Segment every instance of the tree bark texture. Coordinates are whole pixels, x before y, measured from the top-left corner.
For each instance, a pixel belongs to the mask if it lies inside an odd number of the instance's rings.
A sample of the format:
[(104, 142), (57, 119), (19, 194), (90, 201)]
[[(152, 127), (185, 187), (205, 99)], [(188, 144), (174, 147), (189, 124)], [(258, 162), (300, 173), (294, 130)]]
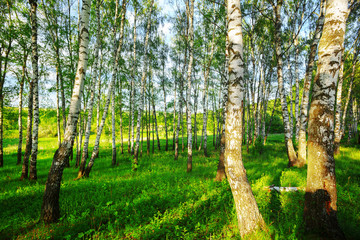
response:
[(318, 233), (322, 238), (333, 239), (346, 239), (338, 224), (337, 219), (337, 199), (335, 169), (334, 148), (334, 110), (335, 102), (336, 84), (339, 74), (339, 69), (341, 64), (342, 50), (344, 46), (344, 40), (346, 25), (346, 21), (348, 13), (347, 8), (348, 0), (327, 0), (325, 20), (322, 36), (319, 45), (319, 58), (317, 74), (315, 79), (311, 104), (309, 115), (309, 133), (308, 146), (309, 152), (307, 182), (305, 197), (305, 209), (304, 214), (306, 231)]
[(37, 180), (37, 171), (36, 167), (37, 163), (38, 139), (39, 119), (39, 100), (38, 67), (38, 60), (37, 37), (37, 15), (36, 17), (37, 9), (37, 0), (29, 0), (30, 6), (31, 6), (30, 15), (31, 26), (32, 38), (31, 42), (32, 54), (31, 61), (32, 59), (32, 68), (33, 72), (32, 76), (33, 86), (33, 126), (32, 141), (31, 158), (30, 163), (29, 180)]
[(228, 47), (229, 59), (229, 70), (228, 99), (226, 112), (225, 135), (225, 166), (228, 179), (232, 192), (235, 204), (238, 221), (238, 225), (241, 237), (244, 237), (265, 224), (259, 210), (246, 175), (246, 171), (243, 164), (241, 151), (242, 143), (242, 118), (244, 95), (244, 73), (243, 50), (243, 46), (241, 24), (241, 19), (240, 1), (234, 0), (228, 0), (227, 9), (228, 27), (227, 36), (229, 43)]
[[(95, 88), (91, 87), (90, 90), (91, 88), (90, 98), (88, 106), (88, 114), (86, 123), (85, 136), (83, 148), (79, 170), (78, 174), (78, 178), (81, 178), (83, 176), (85, 168), (88, 155), (88, 150), (91, 131), (91, 122), (93, 114), (93, 108), (95, 97)], [(94, 54), (93, 73), (91, 83), (92, 86), (95, 85), (96, 81), (98, 77), (101, 78), (98, 75), (99, 56), (99, 52), (101, 43), (101, 36), (100, 13), (100, 3), (101, 2), (97, 1), (96, 11), (97, 17), (97, 32), (95, 48)], [(100, 82), (98, 82), (98, 86), (100, 89)]]
[(310, 48), (310, 53), (309, 53), (304, 82), (303, 93), (301, 101), (300, 118), (299, 136), (298, 155), (298, 161), (300, 165), (304, 165), (306, 161), (307, 157), (307, 153), (306, 146), (307, 148), (306, 133), (306, 129), (308, 113), (309, 97), (310, 89), (312, 78), (312, 74), (314, 66), (317, 49), (318, 44), (320, 40), (324, 23), (325, 17), (325, 10), (326, 0), (321, 0), (321, 5), (319, 18), (318, 18), (315, 31)]

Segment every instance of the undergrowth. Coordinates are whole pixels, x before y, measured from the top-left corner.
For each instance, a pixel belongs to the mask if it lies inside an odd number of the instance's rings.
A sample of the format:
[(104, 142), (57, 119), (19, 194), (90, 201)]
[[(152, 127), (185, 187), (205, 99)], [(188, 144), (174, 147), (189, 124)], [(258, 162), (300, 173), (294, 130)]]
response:
[[(57, 144), (57, 138), (41, 138), (39, 142), (38, 165), (38, 182), (20, 181), (21, 166), (16, 166), (16, 157), (17, 141), (15, 137), (4, 139), (4, 168), (0, 169), (0, 239), (177, 239), (240, 239), (234, 205), (230, 189), (226, 180), (222, 182), (214, 182), (219, 154), (213, 149), (211, 136), (209, 140), (210, 146), (210, 157), (204, 157), (203, 152), (194, 151), (192, 173), (186, 173), (187, 152), (180, 152), (179, 160), (174, 161), (173, 151), (155, 150), (154, 154), (146, 155), (146, 142), (140, 159), (137, 172), (132, 172), (132, 158), (130, 154), (118, 154), (118, 166), (111, 167), (111, 141), (105, 137), (101, 143), (100, 157), (95, 160), (95, 164), (89, 178), (75, 181), (77, 170), (73, 161), (70, 168), (64, 170), (60, 196), (61, 218), (58, 223), (47, 225), (38, 222), (40, 213), (45, 182)], [(278, 193), (267, 189), (269, 185), (306, 187), (306, 169), (287, 168), (287, 158), (282, 135), (270, 135), (265, 146), (261, 146), (262, 154), (255, 149), (243, 155), (245, 168), (261, 213), (268, 227), (268, 232), (258, 231), (250, 239), (304, 239), (303, 223), (304, 191)], [(341, 152), (336, 158), (338, 197), (338, 211), (339, 221), (348, 239), (357, 239), (360, 235), (360, 163), (360, 147), (346, 146), (341, 148)], [(162, 141), (163, 149), (166, 142)]]

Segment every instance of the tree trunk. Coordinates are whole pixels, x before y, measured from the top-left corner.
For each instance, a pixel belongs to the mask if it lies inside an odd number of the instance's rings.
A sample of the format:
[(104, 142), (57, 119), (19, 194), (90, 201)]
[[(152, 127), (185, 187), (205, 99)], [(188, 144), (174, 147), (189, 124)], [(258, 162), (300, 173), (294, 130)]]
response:
[[(293, 84), (293, 78), (291, 70), (290, 58), (290, 54), (289, 52), (288, 63), (289, 81), (289, 100), (290, 110), (289, 115), (290, 137), (291, 139), (293, 136), (293, 128), (294, 130), (293, 123), (294, 123), (293, 118), (293, 90), (292, 92)], [(289, 46), (291, 46), (291, 37), (289, 37)], [(286, 96), (286, 91), (285, 94)]]
[(349, 144), (351, 139), (353, 138), (353, 121), (354, 117), (353, 112), (353, 100), (351, 97), (349, 105), (350, 106), (349, 109), (349, 113), (348, 130), (348, 136), (347, 143)]
[(344, 68), (344, 62), (345, 60), (343, 55), (341, 62), (341, 64), (339, 72), (339, 77), (337, 85), (336, 101), (335, 114), (335, 124), (334, 133), (335, 137), (334, 142), (334, 154), (338, 154), (339, 152), (340, 146), (340, 142), (342, 138), (341, 114), (342, 98), (342, 89), (344, 77), (343, 78)]
[[(199, 147), (199, 152), (201, 149), (204, 140), (204, 154), (206, 157), (208, 156), (207, 151), (207, 121), (208, 101), (208, 79), (210, 72), (210, 68), (212, 61), (214, 53), (215, 45), (215, 28), (216, 26), (214, 22), (213, 27), (212, 41), (211, 44), (210, 57), (208, 63), (204, 72), (204, 85), (203, 92), (202, 96), (203, 96), (202, 102), (203, 108), (203, 121), (202, 136), (201, 143)], [(215, 13), (215, 3), (214, 1), (213, 7), (214, 15)]]
[[(115, 124), (115, 87), (113, 87), (111, 95), (112, 95), (111, 104), (112, 122), (112, 166), (115, 166), (116, 164), (116, 138), (115, 131), (116, 133)], [(112, 73), (116, 75), (118, 73)]]
[[(123, 141), (123, 119), (122, 114), (123, 116), (122, 105), (122, 82), (120, 78), (119, 85), (120, 83), (119, 93), (118, 93), (120, 101), (119, 104), (120, 116), (119, 114), (120, 120), (120, 132), (121, 144), (120, 148), (121, 146), (121, 154), (125, 153), (124, 152)], [(129, 117), (130, 119), (130, 116)]]
[[(29, 83), (28, 107), (27, 126), (26, 144), (22, 167), (22, 172), (20, 180), (27, 179), (28, 177), (28, 170), (29, 160), (31, 152), (32, 142), (32, 132), (33, 112), (33, 83), (31, 80)], [(0, 101), (2, 100), (0, 97)]]
[[(99, 130), (100, 124), (100, 115), (101, 97), (101, 80), (103, 64), (103, 55), (102, 46), (101, 48), (101, 52), (100, 65), (98, 81), (98, 86), (97, 103), (97, 113), (96, 128), (96, 132), (100, 131)], [(99, 153), (98, 153), (96, 157), (100, 156), (99, 155)]]
[(187, 139), (188, 145), (187, 143), (188, 150), (187, 171), (187, 172), (191, 172), (192, 170), (192, 125), (191, 116), (192, 112), (191, 101), (191, 77), (192, 73), (193, 57), (194, 35), (193, 25), (194, 5), (194, 0), (190, 0), (190, 4), (192, 4), (188, 7), (189, 27), (189, 36), (188, 34), (190, 47), (189, 50), (189, 60), (187, 72), (187, 90), (186, 94), (187, 116), (187, 133), (188, 137)]
[[(94, 161), (98, 154), (101, 136), (107, 115), (110, 103), (110, 99), (114, 94), (114, 89), (115, 85), (116, 75), (118, 71), (119, 63), (120, 56), (122, 48), (124, 32), (125, 19), (126, 11), (126, 0), (123, 0), (122, 5), (122, 16), (120, 26), (120, 33), (118, 45), (117, 43), (116, 36), (116, 29), (114, 32), (114, 37), (113, 50), (117, 50), (114, 53), (114, 59), (112, 65), (112, 76), (110, 84), (108, 90), (106, 102), (105, 104), (101, 121), (97, 134), (91, 158), (84, 172), (84, 177), (89, 177), (89, 175), (94, 163)], [(117, 19), (117, 16), (114, 17)], [(117, 45), (117, 49), (116, 48)]]
[(81, 16), (81, 30), (80, 39), (79, 58), (72, 98), (70, 104), (69, 113), (66, 130), (63, 141), (60, 148), (55, 152), (46, 184), (41, 211), (41, 219), (46, 223), (56, 222), (60, 218), (59, 200), (61, 181), (64, 168), (65, 158), (69, 156), (73, 140), (75, 136), (78, 117), (81, 105), (81, 94), (83, 90), (85, 75), (87, 67), (87, 56), (89, 39), (88, 32), (90, 9), (91, 0), (83, 0)]
[(344, 46), (344, 40), (348, 10), (347, 8), (348, 0), (327, 0), (324, 28), (319, 45), (319, 62), (317, 72), (314, 83), (311, 105), (309, 113), (309, 131), (308, 147), (309, 151), (307, 183), (305, 198), (305, 208), (304, 213), (306, 232), (315, 233), (321, 238), (332, 239), (346, 239), (337, 222), (337, 200), (335, 170), (334, 147), (334, 111), (336, 88), (336, 82), (338, 78), (339, 70), (341, 64), (342, 50)]
[(158, 150), (161, 151), (160, 141), (159, 136), (157, 122), (156, 111), (154, 98), (153, 85), (152, 87), (152, 93), (153, 97), (152, 102), (153, 111), (154, 121), (156, 134), (157, 140)]
[(165, 147), (165, 151), (168, 151), (168, 136), (167, 121), (167, 111), (166, 96), (165, 86), (163, 85), (164, 101), (164, 117), (165, 131), (166, 143)]
[(194, 91), (195, 91), (194, 96), (194, 148), (196, 149), (198, 148), (197, 135), (197, 109), (198, 93), (198, 88), (195, 84)]
[(142, 120), (141, 131), (141, 137), (140, 152), (140, 157), (142, 157), (143, 149), (143, 139), (144, 125), (144, 120), (142, 116), (141, 122)]
[(296, 154), (294, 148), (291, 136), (292, 136), (290, 126), (289, 119), (289, 115), (286, 98), (285, 92), (283, 84), (283, 79), (282, 64), (283, 66), (282, 58), (281, 35), (281, 18), (280, 13), (281, 15), (282, 0), (277, 0), (277, 4), (272, 6), (275, 13), (275, 46), (276, 50), (277, 68), (278, 81), (280, 97), (284, 127), (285, 144), (289, 161), (288, 164), (289, 167), (296, 166), (302, 166), (302, 164), (298, 162)]
[[(357, 56), (358, 54), (357, 50), (357, 46), (355, 46), (353, 51), (352, 74), (351, 72), (350, 82), (349, 84), (348, 93), (346, 99), (343, 113), (342, 120), (340, 123), (340, 133), (339, 135), (335, 135), (335, 153), (338, 153), (339, 151), (340, 142), (343, 136), (344, 136), (345, 128), (345, 123), (347, 112), (348, 106), (351, 98), (352, 88), (356, 71)], [(339, 109), (341, 106), (341, 86), (340, 88), (338, 93), (340, 96), (340, 100)], [(341, 76), (339, 77), (342, 77), (343, 73), (341, 71)], [(342, 80), (339, 81), (341, 81), (341, 85), (342, 85)], [(355, 45), (356, 45), (357, 41), (356, 41)]]
[[(88, 106), (88, 114), (86, 124), (84, 144), (82, 153), (80, 166), (79, 168), (77, 180), (83, 176), (85, 169), (86, 163), (88, 156), (88, 150), (89, 142), (91, 131), (91, 123), (93, 112), (93, 108), (95, 96), (95, 89), (91, 87), (90, 90), (91, 88), (90, 98)], [(96, 9), (97, 25), (97, 32), (95, 49), (94, 54), (94, 61), (93, 66), (94, 66), (92, 78), (91, 83), (91, 85), (95, 85), (95, 83), (98, 77), (99, 53), (101, 43), (101, 39), (100, 10), (100, 3), (101, 2), (97, 1)], [(99, 79), (97, 87), (100, 89), (100, 81)], [(100, 65), (101, 67), (101, 62)], [(100, 79), (100, 75), (99, 78)]]
[[(131, 83), (131, 87), (130, 106), (130, 112), (131, 116), (129, 118), (131, 122), (131, 141), (130, 138), (130, 130), (129, 132), (129, 136), (128, 151), (130, 147), (130, 140), (131, 142), (131, 154), (134, 154), (134, 109), (133, 105), (135, 94), (135, 81), (136, 61), (136, 36), (137, 38), (136, 29), (137, 9), (136, 3), (135, 1), (134, 12), (134, 19), (133, 38), (133, 65)], [(130, 125), (129, 123), (129, 127), (130, 129)]]
[[(7, 70), (9, 59), (9, 55), (12, 48), (12, 43), (13, 39), (10, 37), (7, 49), (6, 50), (5, 56), (4, 69), (2, 69), (2, 62), (3, 56), (1, 56), (0, 61), (0, 167), (3, 167), (3, 109), (4, 111), (3, 107), (4, 95), (3, 88), (6, 77)], [(11, 15), (11, 13), (8, 14)], [(3, 74), (2, 72), (3, 70)]]
[(147, 20), (147, 24), (145, 40), (144, 49), (144, 62), (141, 81), (141, 85), (140, 102), (138, 110), (137, 124), (136, 143), (134, 151), (134, 163), (133, 170), (137, 171), (138, 159), (139, 145), (140, 137), (141, 121), (142, 113), (144, 106), (144, 101), (145, 81), (147, 72), (148, 58), (148, 44), (150, 32), (151, 22), (151, 17), (153, 8), (154, 0), (151, 0), (150, 7)]
[(183, 88), (182, 77), (180, 77), (180, 83), (179, 81), (180, 87), (180, 91), (179, 102), (178, 106), (179, 105), (178, 115), (176, 131), (175, 144), (175, 151), (174, 160), (178, 160), (179, 150), (179, 133), (181, 125), (182, 109), (182, 94)]
[(306, 128), (308, 113), (309, 97), (310, 89), (312, 78), (312, 74), (314, 66), (315, 59), (317, 47), (320, 40), (324, 23), (325, 15), (325, 10), (326, 0), (321, 0), (320, 14), (316, 25), (316, 29), (312, 41), (310, 48), (306, 70), (302, 97), (301, 102), (300, 117), (299, 138), (298, 153), (298, 157), (299, 165), (305, 165), (307, 153), (306, 148), (307, 144), (306, 137)]
[(22, 142), (23, 138), (22, 123), (22, 117), (23, 95), (23, 91), (25, 80), (26, 63), (27, 59), (27, 55), (24, 50), (23, 66), (22, 67), (22, 77), (20, 81), (19, 100), (18, 118), (19, 138), (17, 154), (17, 165), (19, 165), (21, 164), (22, 156)]
[(173, 149), (175, 152), (175, 143), (176, 127), (175, 129), (176, 123), (176, 90), (177, 82), (175, 79), (174, 88), (174, 102), (173, 117), (173, 141), (172, 146), (173, 144)]
[(252, 127), (251, 118), (251, 112), (250, 107), (251, 109), (250, 98), (250, 90), (248, 88), (250, 87), (248, 82), (247, 87), (245, 84), (245, 91), (244, 95), (246, 96), (247, 104), (247, 137), (246, 141), (247, 143), (246, 145), (247, 153), (249, 153), (249, 145), (252, 144), (252, 135), (251, 131)]
[(217, 173), (215, 179), (215, 181), (221, 181), (226, 178), (225, 164), (224, 159), (225, 161), (225, 155), (224, 157), (225, 151), (225, 133), (226, 113), (226, 109), (228, 98), (228, 77), (227, 79), (228, 73), (228, 60), (229, 62), (228, 55), (228, 40), (226, 40), (226, 52), (225, 57), (226, 55), (225, 64), (225, 76), (221, 78), (222, 90), (222, 110), (223, 114), (222, 121), (222, 129), (220, 145), (220, 155), (217, 169)]
[(264, 137), (264, 146), (266, 143), (268, 134), (269, 134), (271, 127), (271, 125), (275, 111), (276, 107), (277, 99), (279, 90), (277, 87), (277, 89), (274, 101), (274, 105), (270, 119), (267, 129), (266, 133)]
[(296, 128), (295, 132), (296, 140), (298, 143), (299, 133), (300, 122), (299, 111), (299, 78), (298, 67), (298, 63), (299, 49), (297, 45), (298, 45), (298, 36), (296, 36), (294, 44), (295, 50), (296, 48), (295, 55), (295, 88), (296, 92), (295, 99), (295, 118)]
[(55, 70), (57, 71), (56, 80), (56, 100), (57, 116), (57, 131), (58, 143), (58, 147), (62, 146), (61, 145), (61, 135), (60, 118), (60, 113), (59, 96), (59, 85), (60, 85), (59, 81), (59, 77), (58, 68)]
[[(145, 120), (146, 128), (146, 132), (147, 148), (147, 155), (149, 155), (150, 151), (150, 126), (149, 128), (150, 124), (150, 110), (149, 113), (149, 118), (148, 115), (148, 109), (146, 105), (148, 101), (148, 99), (146, 99), (145, 102), (145, 114), (146, 122)], [(149, 120), (149, 125), (148, 123)]]
[(39, 116), (39, 100), (38, 67), (38, 60), (37, 37), (37, 18), (36, 14), (37, 10), (37, 0), (29, 0), (31, 8), (30, 15), (31, 24), (32, 38), (31, 44), (32, 52), (32, 58), (33, 82), (33, 124), (32, 145), (30, 165), (29, 178), (31, 180), (37, 180), (37, 171), (36, 167), (37, 163), (38, 141)]
[[(152, 154), (154, 154), (155, 144), (155, 136), (154, 138), (155, 134), (155, 121), (154, 116), (155, 115), (151, 116), (152, 122)], [(149, 114), (150, 116), (150, 112), (149, 110)]]
[(242, 145), (242, 116), (243, 111), (244, 91), (244, 74), (243, 47), (241, 27), (241, 18), (240, 1), (234, 0), (228, 0), (227, 9), (228, 27), (227, 38), (229, 42), (228, 48), (229, 58), (229, 70), (228, 97), (226, 113), (225, 136), (225, 167), (235, 204), (238, 221), (238, 225), (240, 232), (242, 238), (254, 231), (259, 227), (263, 227), (265, 224), (259, 210), (246, 175), (246, 171), (243, 165), (241, 149)]
[(215, 147), (216, 132), (216, 128), (215, 115), (216, 110), (215, 101), (215, 94), (213, 97), (213, 109), (212, 113), (213, 129), (213, 146)]

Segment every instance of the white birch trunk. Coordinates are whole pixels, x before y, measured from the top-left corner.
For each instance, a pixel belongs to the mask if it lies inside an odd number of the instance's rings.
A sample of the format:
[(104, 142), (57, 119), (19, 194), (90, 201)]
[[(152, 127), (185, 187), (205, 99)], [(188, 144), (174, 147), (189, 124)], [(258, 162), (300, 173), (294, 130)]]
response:
[(346, 26), (346, 21), (348, 13), (348, 0), (328, 0), (326, 6), (326, 11), (324, 27), (321, 39), (319, 45), (319, 58), (317, 74), (315, 78), (311, 105), (309, 113), (309, 133), (308, 146), (309, 152), (306, 193), (305, 196), (305, 208), (304, 215), (306, 231), (312, 233), (317, 233), (319, 237), (327, 239), (345, 239), (344, 234), (340, 228), (337, 221), (337, 199), (334, 152), (334, 114), (336, 87), (342, 55)]
[(87, 65), (89, 36), (88, 31), (91, 0), (83, 0), (81, 16), (81, 28), (78, 66), (69, 111), (67, 125), (63, 141), (60, 148), (55, 153), (46, 184), (41, 213), (41, 220), (47, 223), (55, 222), (60, 218), (59, 197), (60, 187), (65, 160), (71, 152), (72, 143), (75, 137), (77, 122), (81, 105), (81, 95), (83, 91), (84, 82)]
[(31, 156), (29, 174), (29, 180), (37, 180), (37, 169), (36, 167), (37, 163), (38, 141), (39, 117), (39, 85), (38, 80), (39, 76), (38, 71), (38, 57), (37, 38), (38, 32), (37, 34), (38, 29), (37, 18), (37, 0), (30, 0), (31, 9), (30, 14), (31, 27), (32, 37), (31, 45), (32, 51), (32, 68), (33, 72), (32, 76), (33, 86), (33, 124), (32, 143)]
[(227, 7), (228, 29), (227, 36), (229, 43), (228, 47), (229, 59), (229, 74), (228, 99), (226, 113), (225, 136), (225, 166), (228, 179), (232, 192), (235, 204), (238, 221), (238, 225), (240, 232), (242, 238), (254, 231), (259, 227), (263, 227), (265, 224), (260, 213), (247, 178), (245, 169), (242, 160), (242, 155), (241, 151), (242, 143), (242, 118), (244, 95), (244, 73), (243, 50), (243, 43), (242, 38), (240, 1), (234, 0), (228, 0)]
[[(131, 119), (131, 141), (130, 139), (130, 133), (129, 135), (129, 139), (131, 142), (131, 153), (133, 154), (134, 152), (134, 109), (133, 105), (135, 94), (135, 81), (136, 61), (136, 40), (137, 36), (136, 31), (137, 8), (135, 5), (134, 10), (134, 19), (133, 38), (133, 65), (131, 83), (131, 87), (130, 106), (130, 112), (131, 116), (128, 118)], [(130, 142), (128, 143), (129, 145), (130, 143)]]
[(189, 13), (188, 11), (189, 17), (189, 36), (188, 34), (189, 40), (189, 60), (187, 72), (187, 90), (186, 94), (187, 116), (187, 125), (188, 145), (187, 143), (188, 150), (187, 171), (187, 172), (191, 172), (192, 170), (192, 126), (191, 115), (192, 111), (191, 100), (191, 78), (192, 72), (193, 58), (194, 34), (194, 25), (193, 21), (194, 9), (194, 0), (190, 0)]
[[(81, 159), (81, 161), (78, 174), (78, 178), (81, 178), (83, 176), (85, 168), (88, 155), (88, 150), (91, 131), (91, 122), (93, 114), (93, 108), (95, 97), (95, 89), (91, 87), (90, 90), (91, 88), (90, 98), (88, 106), (88, 113), (85, 130), (85, 136), (83, 149)], [(100, 3), (101, 2), (97, 1), (96, 11), (97, 17), (97, 32), (95, 49), (94, 54), (93, 73), (91, 81), (91, 86), (95, 85), (95, 83), (98, 77), (99, 77), (100, 80), (100, 76), (98, 76), (99, 54), (100, 47), (101, 43), (101, 39), (100, 10)], [(100, 89), (100, 81), (98, 81), (98, 86)]]
[[(116, 133), (115, 124), (115, 87), (113, 87), (112, 92), (111, 106), (112, 120), (112, 165), (115, 166), (116, 164), (116, 136), (115, 131)], [(112, 74), (116, 74), (118, 73), (114, 73)]]

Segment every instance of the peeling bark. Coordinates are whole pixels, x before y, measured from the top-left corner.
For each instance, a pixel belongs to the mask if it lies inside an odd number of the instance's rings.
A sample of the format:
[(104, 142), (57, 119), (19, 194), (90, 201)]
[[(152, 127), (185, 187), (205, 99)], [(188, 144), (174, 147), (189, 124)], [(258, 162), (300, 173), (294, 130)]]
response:
[(256, 230), (259, 227), (264, 227), (265, 223), (260, 213), (247, 178), (245, 169), (242, 160), (242, 154), (241, 150), (242, 144), (242, 119), (244, 95), (244, 73), (243, 50), (243, 46), (241, 24), (241, 18), (240, 1), (234, 0), (228, 0), (227, 9), (228, 27), (227, 38), (229, 42), (228, 48), (229, 58), (229, 68), (228, 99), (226, 112), (225, 135), (225, 166), (228, 179), (232, 192), (235, 204), (238, 221), (238, 225), (240, 232), (242, 238)]
[[(97, 89), (91, 88), (90, 98), (88, 106), (88, 114), (86, 123), (85, 134), (84, 144), (81, 159), (78, 175), (78, 178), (81, 178), (83, 176), (85, 169), (86, 163), (88, 156), (88, 150), (91, 131), (91, 122), (93, 114), (93, 108), (95, 97), (95, 90)], [(100, 15), (100, 3), (101, 2), (97, 1), (96, 11), (97, 17), (97, 33), (95, 49), (94, 54), (93, 73), (91, 83), (91, 85), (95, 85), (95, 83), (98, 77), (101, 78), (98, 75), (99, 56), (99, 52), (101, 43), (101, 37), (100, 32), (101, 34)], [(101, 88), (100, 87), (100, 82), (99, 80), (97, 87)]]
[(31, 56), (33, 75), (32, 73), (33, 83), (33, 126), (32, 141), (31, 158), (30, 163), (29, 180), (37, 180), (37, 167), (36, 169), (37, 162), (38, 140), (39, 118), (39, 99), (38, 66), (38, 59), (37, 36), (37, 28), (38, 30), (37, 23), (37, 0), (29, 0), (31, 8), (30, 15), (31, 25), (32, 39), (31, 43), (32, 53), (32, 58)]
[(340, 68), (346, 25), (346, 21), (348, 13), (347, 0), (327, 0), (325, 20), (322, 36), (319, 45), (319, 59), (317, 73), (315, 78), (312, 99), (309, 114), (309, 133), (308, 146), (309, 152), (307, 182), (305, 198), (305, 207), (304, 214), (306, 231), (312, 233), (318, 234), (319, 237), (329, 239), (346, 239), (338, 224), (337, 217), (337, 199), (335, 169), (334, 148), (334, 113), (336, 86)]

